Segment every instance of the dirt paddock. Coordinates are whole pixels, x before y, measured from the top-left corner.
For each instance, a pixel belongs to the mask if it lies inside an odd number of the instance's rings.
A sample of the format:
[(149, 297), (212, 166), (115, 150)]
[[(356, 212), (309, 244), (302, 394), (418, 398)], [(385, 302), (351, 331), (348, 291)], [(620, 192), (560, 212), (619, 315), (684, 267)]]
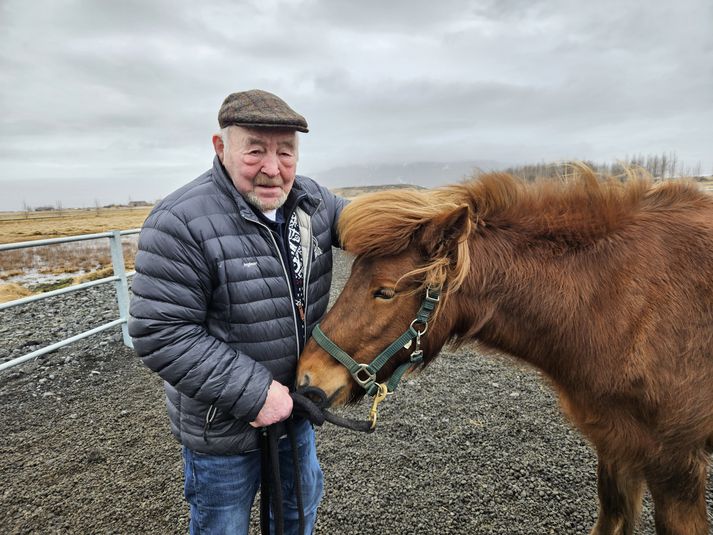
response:
[[(595, 456), (583, 439), (560, 415), (554, 397), (536, 372), (518, 367), (505, 357), (484, 357), (473, 347), (442, 354), (424, 374), (406, 379), (395, 394), (382, 404), (379, 429), (372, 435), (360, 435), (327, 425), (317, 430), (318, 448), (325, 475), (325, 496), (320, 509), (316, 531), (317, 535), (382, 533), (397, 534), (587, 534), (596, 517)], [(100, 334), (0, 374), (0, 468), (1, 494), (0, 523), (4, 533), (131, 534), (187, 533), (188, 513), (182, 498), (182, 473), (180, 448), (170, 435), (160, 380), (144, 369), (116, 332)], [(0, 312), (0, 359), (17, 356), (115, 317), (113, 289), (100, 287), (91, 290)], [(334, 294), (340, 289), (348, 273), (348, 261), (340, 253), (336, 267)], [(639, 534), (654, 534), (650, 500), (647, 495)], [(343, 412), (364, 418), (369, 408), (363, 404)], [(713, 480), (709, 479), (707, 499), (710, 517), (713, 511)]]

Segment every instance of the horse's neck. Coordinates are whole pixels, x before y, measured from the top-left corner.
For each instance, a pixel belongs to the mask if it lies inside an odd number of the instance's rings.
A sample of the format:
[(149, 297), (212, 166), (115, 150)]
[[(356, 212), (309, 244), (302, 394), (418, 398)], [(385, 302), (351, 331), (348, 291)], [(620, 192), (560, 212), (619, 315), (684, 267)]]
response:
[[(589, 357), (586, 353), (599, 350), (592, 343), (593, 318), (589, 310), (597, 283), (593, 278), (596, 274), (591, 267), (572, 262), (545, 262), (533, 254), (519, 253), (479, 264), (491, 266), (488, 272), (481, 271), (475, 278), (469, 292), (463, 292), (463, 299), (459, 304), (459, 317), (470, 317), (471, 321), (461, 324), (459, 334), (482, 342), (494, 348), (520, 358), (541, 369), (556, 379), (566, 380), (565, 374), (576, 371), (577, 361)], [(480, 289), (486, 287), (487, 291), (483, 294)], [(588, 344), (581, 344), (581, 340), (587, 340)]]

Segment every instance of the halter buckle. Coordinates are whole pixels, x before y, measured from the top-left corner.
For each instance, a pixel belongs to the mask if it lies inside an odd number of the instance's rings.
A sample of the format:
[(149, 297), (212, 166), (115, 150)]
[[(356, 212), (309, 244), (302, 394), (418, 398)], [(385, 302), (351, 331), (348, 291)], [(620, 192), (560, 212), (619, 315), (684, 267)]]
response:
[(440, 288), (435, 288), (434, 290), (435, 296), (432, 296), (431, 293), (432, 288), (429, 285), (426, 289), (426, 294), (425, 299), (436, 303), (440, 301)]
[(360, 363), (357, 368), (352, 374), (353, 379), (363, 388), (368, 390), (368, 387), (376, 381), (376, 373), (372, 371), (368, 364)]

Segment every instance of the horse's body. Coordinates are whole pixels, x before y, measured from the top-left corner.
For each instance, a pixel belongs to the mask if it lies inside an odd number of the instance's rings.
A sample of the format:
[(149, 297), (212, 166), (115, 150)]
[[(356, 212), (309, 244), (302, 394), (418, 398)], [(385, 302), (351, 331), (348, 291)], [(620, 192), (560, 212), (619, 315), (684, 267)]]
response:
[[(414, 317), (425, 287), (443, 286), (444, 296), (422, 342), (427, 362), (447, 343), (475, 340), (524, 360), (543, 370), (559, 394), (564, 412), (589, 439), (598, 453), (599, 518), (592, 534), (633, 534), (645, 484), (652, 494), (658, 534), (708, 534), (705, 494), (709, 456), (713, 449), (713, 198), (687, 182), (657, 184), (634, 177), (624, 183), (615, 180), (601, 181), (585, 168), (576, 181), (524, 184), (504, 174), (487, 175), (473, 182), (427, 191), (388, 191), (361, 197), (345, 209), (340, 225), (344, 247), (357, 255), (344, 291), (322, 324), (322, 330), (358, 362), (368, 362), (404, 331)], [(343, 367), (311, 340), (299, 361), (298, 384), (320, 387), (336, 403), (359, 398), (359, 389)], [(378, 378), (383, 382), (395, 365), (386, 366)], [(400, 362), (409, 358), (406, 349), (398, 355)]]

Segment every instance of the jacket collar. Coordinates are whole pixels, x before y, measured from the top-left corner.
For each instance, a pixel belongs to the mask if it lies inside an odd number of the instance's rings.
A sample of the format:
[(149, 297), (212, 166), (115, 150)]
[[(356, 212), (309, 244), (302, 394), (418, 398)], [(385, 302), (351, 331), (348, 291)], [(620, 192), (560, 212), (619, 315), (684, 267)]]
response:
[[(212, 179), (224, 194), (233, 199), (237, 206), (242, 217), (253, 222), (258, 222), (257, 217), (241, 193), (235, 187), (219, 159), (217, 155), (213, 159)], [(293, 207), (298, 206), (311, 216), (317, 209), (322, 200), (307, 192), (304, 186), (304, 177), (297, 175), (294, 182), (291, 190), (285, 203), (285, 206), (288, 211)]]

